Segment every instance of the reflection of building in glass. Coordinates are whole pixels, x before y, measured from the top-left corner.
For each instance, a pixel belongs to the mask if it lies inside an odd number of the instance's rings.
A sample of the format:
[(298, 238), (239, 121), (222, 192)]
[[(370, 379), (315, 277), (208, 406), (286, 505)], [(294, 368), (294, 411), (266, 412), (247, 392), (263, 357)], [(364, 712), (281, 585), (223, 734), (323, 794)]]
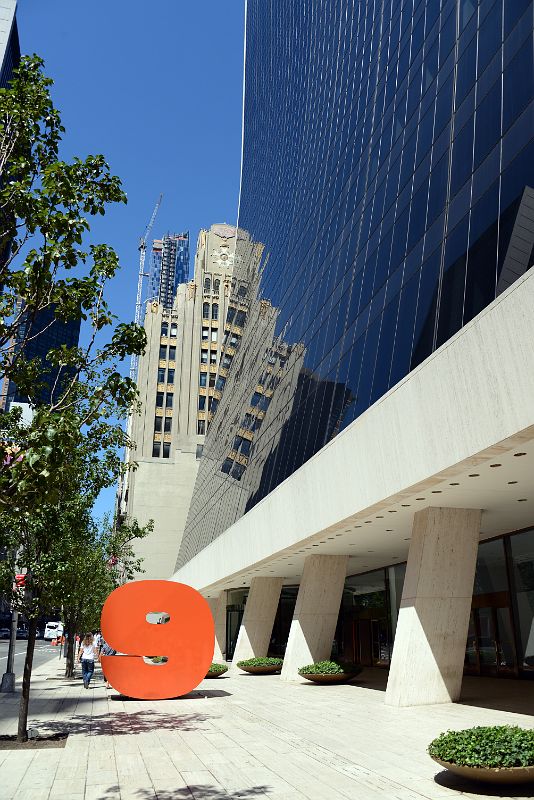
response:
[(180, 542), (202, 449), (207, 426), (218, 401), (225, 371), (220, 363), (222, 347), (222, 321), (227, 314), (235, 248), (235, 227), (222, 224), (200, 231), (195, 258), (194, 275), (191, 281), (178, 284), (171, 309), (156, 300), (148, 301), (144, 325), (148, 341), (145, 353), (140, 359), (137, 381), (142, 409), (141, 415), (133, 418), (131, 436), (136, 445), (130, 456), (139, 464), (121, 489), (120, 512), (136, 517), (141, 523), (154, 518), (155, 528), (153, 534), (139, 544), (139, 553), (143, 558), (147, 578), (166, 578), (171, 574)]
[(150, 299), (157, 300), (166, 309), (172, 308), (178, 285), (187, 282), (189, 275), (189, 232), (177, 234), (166, 234), (162, 239), (154, 240), (152, 252), (152, 266), (150, 277), (149, 295)]
[[(227, 601), (234, 615), (245, 611), (239, 637), (227, 639), (239, 658), (266, 655), (271, 630), (284, 660), (282, 679), (295, 680), (298, 666), (345, 652), (365, 665), (391, 666), (386, 702), (399, 706), (451, 701), (459, 698), (463, 669), (483, 675), (533, 676), (534, 587), (527, 560), (533, 555), (534, 375), (534, 60), (533, 2), (496, 2), (324, 3), (317, 14), (278, 0), (249, 0), (247, 7), (244, 130), (239, 226), (264, 245), (265, 256), (248, 298), (248, 320), (208, 436), (174, 577), (210, 595), (221, 618)], [(275, 609), (284, 583), (286, 613), (291, 613), (286, 587), (299, 586), (291, 624), (280, 622), (282, 599), (275, 619), (256, 613), (259, 605)], [(280, 381), (269, 397), (264, 372), (271, 356)], [(295, 360), (280, 368), (287, 347)], [(237, 244), (242, 259), (235, 276), (250, 260)]]

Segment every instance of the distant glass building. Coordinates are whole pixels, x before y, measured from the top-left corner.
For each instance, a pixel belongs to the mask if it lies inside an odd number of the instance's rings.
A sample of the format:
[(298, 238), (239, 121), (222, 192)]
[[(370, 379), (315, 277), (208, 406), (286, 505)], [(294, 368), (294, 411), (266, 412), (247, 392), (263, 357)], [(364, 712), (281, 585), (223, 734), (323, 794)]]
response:
[(0, 88), (6, 88), (13, 75), (13, 71), (18, 65), (20, 61), (20, 48), (16, 16), (17, 0), (3, 0), (0, 9)]
[(149, 295), (151, 299), (157, 300), (166, 309), (172, 309), (178, 285), (188, 281), (190, 260), (189, 232), (177, 234), (166, 234), (162, 239), (154, 240), (152, 254), (152, 268), (150, 278)]
[(243, 153), (238, 238), (224, 338), (225, 385), (207, 436), (173, 579), (196, 587), (213, 602), (218, 652), (240, 659), (283, 653), (282, 680), (299, 680), (298, 667), (332, 657), (390, 669), (385, 701), (398, 707), (458, 700), (464, 673), (534, 678), (534, 418), (534, 13), (532, 0), (305, 0), (247, 0)]

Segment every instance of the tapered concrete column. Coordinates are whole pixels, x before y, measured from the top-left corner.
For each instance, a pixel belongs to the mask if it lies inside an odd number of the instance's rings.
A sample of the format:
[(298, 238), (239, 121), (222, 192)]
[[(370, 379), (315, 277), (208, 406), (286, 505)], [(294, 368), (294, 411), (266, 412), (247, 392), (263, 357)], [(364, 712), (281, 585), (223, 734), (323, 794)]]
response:
[(225, 660), (226, 642), (226, 615), (227, 595), (226, 591), (221, 591), (217, 598), (207, 598), (212, 614), (215, 626), (215, 643), (213, 660), (219, 662)]
[(283, 579), (278, 577), (274, 578), (257, 577), (252, 579), (239, 632), (232, 662), (235, 670), (238, 661), (257, 657), (265, 657), (267, 654), (279, 601)]
[(281, 678), (286, 681), (299, 680), (298, 669), (303, 666), (321, 660), (329, 659), (336, 628), (346, 574), (348, 556), (313, 555), (306, 558), (285, 654)]
[(479, 537), (481, 512), (477, 509), (427, 508), (415, 514), (404, 585), (385, 700), (388, 705), (409, 706), (449, 702), (457, 700), (460, 695)]

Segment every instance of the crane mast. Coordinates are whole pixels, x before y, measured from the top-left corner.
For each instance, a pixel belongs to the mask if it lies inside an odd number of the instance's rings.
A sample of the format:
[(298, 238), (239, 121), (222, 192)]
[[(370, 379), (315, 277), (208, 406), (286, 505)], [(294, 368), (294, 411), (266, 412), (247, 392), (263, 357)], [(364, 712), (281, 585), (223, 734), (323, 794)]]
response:
[[(139, 267), (137, 291), (135, 314), (135, 324), (142, 325), (143, 292), (144, 278), (148, 277), (148, 273), (145, 272), (145, 266), (147, 243), (150, 233), (155, 221), (159, 208), (161, 204), (163, 195), (161, 193), (151, 215), (151, 217), (143, 235), (140, 239), (138, 248), (139, 252)], [(135, 381), (137, 376), (138, 362), (138, 355), (132, 355), (130, 366), (130, 378)]]

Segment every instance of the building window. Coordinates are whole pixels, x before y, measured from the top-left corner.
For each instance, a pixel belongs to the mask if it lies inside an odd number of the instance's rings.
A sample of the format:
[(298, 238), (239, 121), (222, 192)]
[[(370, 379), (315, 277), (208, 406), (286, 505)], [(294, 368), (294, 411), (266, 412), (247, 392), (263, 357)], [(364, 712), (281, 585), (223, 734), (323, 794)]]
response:
[(206, 302), (204, 303), (203, 304), (203, 318), (205, 319), (209, 319), (210, 317), (210, 304)]
[(198, 420), (197, 425), (197, 433), (200, 435), (205, 435), (205, 420)]
[(219, 293), (220, 289), (220, 279), (216, 278), (214, 281), (214, 293), (217, 294)]
[(198, 460), (202, 457), (203, 451), (203, 444), (197, 444), (196, 447), (196, 460)]
[(172, 322), (170, 330), (170, 334), (171, 338), (176, 338), (177, 336), (177, 324)]
[(168, 336), (169, 326), (168, 322), (164, 321), (161, 325), (161, 336)]
[(159, 367), (158, 370), (158, 383), (163, 383), (165, 380), (165, 368)]
[(222, 367), (226, 369), (230, 367), (232, 361), (232, 357), (229, 355), (224, 355), (222, 361)]
[(234, 463), (231, 473), (231, 476), (237, 480), (241, 480), (241, 478), (245, 470), (245, 466), (241, 464), (237, 463)]
[(166, 408), (172, 408), (173, 406), (173, 394), (167, 393), (166, 398)]
[[(171, 432), (172, 424), (172, 417), (166, 417), (164, 421), (164, 431), (165, 433), (169, 433)], [(161, 422), (161, 416), (159, 419), (160, 419)], [(161, 427), (160, 425), (160, 429), (161, 431)]]
[(169, 360), (174, 361), (176, 358), (176, 346), (169, 346)]
[(241, 453), (245, 456), (249, 456), (251, 448), (251, 444), (250, 440), (246, 439), (242, 439), (241, 449)]
[(205, 410), (206, 402), (206, 398), (203, 394), (199, 396), (198, 405), (198, 409), (202, 411)]
[(239, 286), (238, 292), (238, 296), (241, 298), (242, 298), (246, 297), (247, 291), (246, 286), (242, 284), (242, 285)]
[(218, 320), (219, 318), (219, 305), (215, 302), (212, 306), (212, 319), (214, 320)]
[(233, 464), (233, 462), (230, 458), (226, 458), (221, 468), (221, 471), (226, 474), (229, 474)]
[(222, 391), (225, 385), (226, 379), (222, 376), (218, 376), (216, 382), (215, 387), (218, 391)]
[(236, 313), (236, 309), (233, 307), (229, 307), (227, 313), (227, 318), (226, 320), (228, 324), (231, 324), (233, 321)]
[(166, 360), (167, 356), (167, 349), (166, 345), (160, 345), (159, 354), (159, 359), (162, 360)]
[(153, 445), (152, 453), (152, 457), (160, 457), (160, 452), (161, 446), (159, 442), (154, 442)]
[(170, 443), (163, 443), (163, 458), (167, 458), (167, 460), (170, 456)]
[(218, 339), (218, 330), (216, 329), (212, 329), (211, 332), (211, 341), (212, 343), (216, 343)]
[(239, 310), (236, 315), (234, 324), (238, 327), (243, 327), (245, 323), (246, 319), (246, 312), (242, 310)]
[(157, 392), (156, 397), (156, 407), (158, 408), (162, 408), (163, 406), (163, 396), (164, 398), (163, 392)]
[(204, 341), (208, 341), (209, 339), (209, 328), (207, 327), (202, 327), (202, 340)]
[(210, 292), (209, 291), (211, 290), (211, 280), (210, 276), (206, 276), (204, 280), (204, 291)]
[(208, 362), (208, 350), (203, 350), (205, 349), (201, 350), (201, 363), (203, 364), (207, 364)]
[(210, 364), (215, 365), (217, 362), (217, 351), (211, 351), (210, 354)]
[(253, 397), (252, 395), (250, 406), (254, 407), (258, 406), (260, 402), (261, 396), (258, 392), (254, 392)]
[(154, 430), (156, 433), (160, 433), (162, 429), (162, 417), (157, 416), (155, 417), (154, 426)]
[(167, 374), (167, 383), (170, 384), (174, 384), (175, 374), (175, 369), (168, 369)]
[(213, 373), (212, 372), (209, 376), (209, 386), (210, 388), (214, 388), (215, 386), (216, 375)]
[(207, 373), (205, 372), (201, 372), (199, 378), (199, 384), (202, 388), (207, 386)]

